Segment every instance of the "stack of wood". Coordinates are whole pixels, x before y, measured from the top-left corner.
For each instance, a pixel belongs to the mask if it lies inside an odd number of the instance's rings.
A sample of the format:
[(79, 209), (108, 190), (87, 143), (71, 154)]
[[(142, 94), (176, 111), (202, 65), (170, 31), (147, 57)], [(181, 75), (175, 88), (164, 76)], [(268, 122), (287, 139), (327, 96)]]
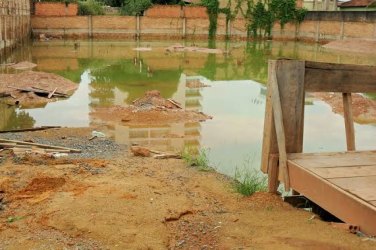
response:
[[(57, 87), (53, 89), (55, 90), (49, 91), (41, 88), (35, 87), (20, 88), (11, 86), (10, 86), (6, 86), (9, 88), (11, 88), (17, 90), (21, 92), (31, 92), (36, 94), (36, 95), (48, 97), (46, 98), (51, 99), (52, 97), (56, 97), (65, 98), (69, 97), (67, 94), (63, 93), (57, 91)], [(0, 95), (1, 97), (1, 94), (11, 96), (11, 94), (9, 93), (0, 93)]]
[(44, 155), (49, 156), (53, 156), (57, 154), (80, 153), (81, 153), (81, 150), (71, 148), (41, 144), (29, 142), (12, 140), (0, 139), (0, 149), (7, 150), (12, 150), (15, 155), (23, 155), (28, 153), (32, 153)]

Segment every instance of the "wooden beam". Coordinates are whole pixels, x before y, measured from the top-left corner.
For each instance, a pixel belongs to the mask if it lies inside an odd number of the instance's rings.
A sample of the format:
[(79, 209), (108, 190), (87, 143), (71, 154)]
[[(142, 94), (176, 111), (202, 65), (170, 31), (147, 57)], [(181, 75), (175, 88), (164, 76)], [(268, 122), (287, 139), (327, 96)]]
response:
[(376, 67), (374, 66), (351, 65), (347, 64), (341, 64), (323, 63), (306, 61), (305, 65), (305, 90), (308, 92), (330, 92), (353, 93), (372, 93), (376, 92)]
[(275, 154), (270, 156), (269, 160), (268, 179), (268, 191), (275, 194), (277, 193), (280, 182), (279, 183), (278, 175), (279, 171), (278, 166), (278, 160), (279, 156)]
[(351, 93), (343, 93), (343, 100), (344, 112), (345, 128), (346, 134), (347, 150), (350, 151), (354, 151), (356, 150), (355, 143), (355, 134), (353, 118), (352, 105), (352, 98)]
[(290, 180), (287, 165), (286, 139), (285, 130), (283, 122), (283, 116), (281, 102), (279, 89), (278, 85), (276, 72), (274, 72), (271, 77), (270, 87), (272, 90), (272, 105), (273, 109), (274, 121), (276, 132), (278, 149), (279, 153), (279, 166), (282, 171), (282, 176), (286, 192), (290, 190)]

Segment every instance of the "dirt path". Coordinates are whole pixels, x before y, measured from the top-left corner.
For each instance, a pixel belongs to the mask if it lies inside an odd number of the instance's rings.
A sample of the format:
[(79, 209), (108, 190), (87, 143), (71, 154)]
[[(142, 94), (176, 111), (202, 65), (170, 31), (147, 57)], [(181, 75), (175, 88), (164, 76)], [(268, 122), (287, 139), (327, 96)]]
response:
[(48, 160), (35, 157), (9, 159), (0, 165), (0, 198), (3, 208), (0, 212), (0, 249), (178, 249), (375, 249), (376, 242), (369, 241), (335, 228), (318, 219), (312, 219), (311, 213), (293, 208), (282, 202), (280, 198), (266, 193), (258, 193), (249, 198), (245, 198), (234, 192), (229, 179), (217, 173), (203, 172), (187, 167), (182, 160), (155, 160), (147, 158), (125, 157), (125, 152), (112, 160)]

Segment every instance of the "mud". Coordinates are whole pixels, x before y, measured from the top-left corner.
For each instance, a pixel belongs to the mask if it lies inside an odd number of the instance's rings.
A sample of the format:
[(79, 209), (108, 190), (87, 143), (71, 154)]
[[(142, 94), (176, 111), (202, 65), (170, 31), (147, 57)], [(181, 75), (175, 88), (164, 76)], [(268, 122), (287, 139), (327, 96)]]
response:
[[(352, 105), (353, 117), (354, 121), (360, 124), (365, 124), (376, 123), (376, 101), (368, 98), (360, 94), (352, 93)], [(344, 111), (343, 110), (343, 102), (341, 93), (313, 93), (314, 97), (324, 101), (332, 107), (332, 112), (343, 115)]]

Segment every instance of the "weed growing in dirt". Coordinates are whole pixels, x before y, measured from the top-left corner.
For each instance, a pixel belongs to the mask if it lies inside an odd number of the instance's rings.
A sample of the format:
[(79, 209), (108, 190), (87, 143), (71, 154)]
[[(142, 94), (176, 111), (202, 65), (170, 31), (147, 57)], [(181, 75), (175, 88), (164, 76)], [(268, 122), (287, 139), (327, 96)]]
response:
[(189, 166), (197, 168), (199, 171), (203, 171), (207, 172), (213, 170), (213, 168), (209, 166), (209, 161), (208, 154), (209, 150), (207, 149), (202, 149), (198, 150), (198, 151), (192, 148), (188, 147), (185, 147), (182, 153), (182, 158)]
[(255, 170), (254, 169), (246, 171), (245, 170), (241, 171), (237, 169), (235, 175), (234, 188), (235, 186), (236, 191), (240, 193), (245, 196), (249, 196), (255, 193), (256, 192), (262, 191), (266, 191), (267, 189), (267, 180), (266, 176), (262, 176)]

